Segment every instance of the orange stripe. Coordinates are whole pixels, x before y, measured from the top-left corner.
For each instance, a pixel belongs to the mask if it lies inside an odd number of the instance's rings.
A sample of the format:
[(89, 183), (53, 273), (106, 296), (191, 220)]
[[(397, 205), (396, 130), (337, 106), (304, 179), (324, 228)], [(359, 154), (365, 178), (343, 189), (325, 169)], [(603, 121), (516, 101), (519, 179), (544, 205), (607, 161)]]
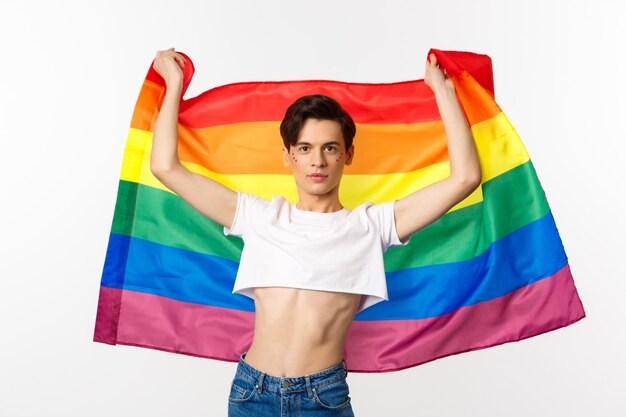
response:
[(136, 103), (131, 122), (131, 127), (134, 128), (147, 131), (153, 131), (153, 127), (158, 114), (158, 110), (161, 106), (164, 96), (165, 88), (149, 80), (145, 80)]
[[(179, 126), (179, 144), (178, 151), (180, 160), (199, 164), (212, 171), (224, 174), (283, 174), (291, 172), (282, 163), (281, 151), (283, 146), (282, 139), (279, 134), (279, 122), (252, 122), (198, 129)], [(440, 162), (448, 160), (447, 145), (441, 121), (408, 125), (357, 125), (357, 134), (354, 141), (355, 156), (352, 164), (345, 167), (344, 174), (381, 174), (409, 172)]]
[(472, 126), (486, 120), (493, 118), (502, 111), (495, 101), (492, 95), (465, 72), (453, 78), (458, 99), (467, 117), (468, 123)]

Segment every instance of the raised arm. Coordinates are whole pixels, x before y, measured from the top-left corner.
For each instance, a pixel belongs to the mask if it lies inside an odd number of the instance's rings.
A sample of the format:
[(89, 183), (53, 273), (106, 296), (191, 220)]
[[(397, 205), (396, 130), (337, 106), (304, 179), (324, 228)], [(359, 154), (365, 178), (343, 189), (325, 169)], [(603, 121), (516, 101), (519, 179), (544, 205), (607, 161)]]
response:
[(457, 99), (453, 82), (444, 73), (437, 65), (436, 56), (432, 53), (430, 61), (426, 63), (425, 83), (433, 90), (446, 134), (450, 164), (450, 176), (412, 193), (397, 201), (394, 207), (395, 220), (399, 238), (403, 241), (412, 234), (437, 220), (474, 191), (481, 183), (482, 174), (474, 141), (468, 125)]
[(237, 203), (237, 193), (231, 189), (209, 178), (190, 171), (180, 163), (178, 155), (178, 114), (183, 82), (183, 77), (181, 67), (185, 62), (184, 57), (170, 49), (158, 52), (154, 62), (154, 69), (166, 81), (166, 92), (163, 103), (155, 123), (150, 164), (151, 171), (158, 180), (188, 203), (195, 209), (207, 217), (222, 225), (230, 227), (234, 219)]

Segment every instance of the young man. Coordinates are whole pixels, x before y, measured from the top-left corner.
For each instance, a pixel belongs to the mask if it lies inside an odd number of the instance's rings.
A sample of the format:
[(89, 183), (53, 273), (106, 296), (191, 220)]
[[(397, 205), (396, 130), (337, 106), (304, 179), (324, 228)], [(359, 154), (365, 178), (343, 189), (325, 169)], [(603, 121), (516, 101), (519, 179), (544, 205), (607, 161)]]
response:
[(407, 244), (411, 235), (439, 218), (478, 187), (481, 181), (481, 171), (473, 139), (456, 97), (453, 83), (439, 68), (434, 54), (426, 65), (425, 83), (433, 90), (447, 136), (450, 164), (450, 176), (398, 200), (379, 204), (365, 203), (351, 211), (343, 208), (338, 193), (344, 166), (352, 163), (355, 153), (353, 142), (355, 123), (334, 99), (321, 95), (302, 96), (288, 108), (280, 129), (284, 144), (282, 156), (285, 167), (291, 168), (297, 186), (299, 201), (290, 205), (282, 196), (275, 196), (271, 202), (253, 195), (233, 190), (204, 176), (190, 172), (180, 163), (177, 153), (178, 105), (182, 88), (184, 58), (171, 48), (157, 53), (153, 67), (166, 81), (166, 95), (155, 125), (150, 169), (160, 181), (204, 215), (224, 226), (224, 233), (243, 237), (245, 243), (234, 290), (253, 298), (255, 303), (255, 330), (252, 345), (241, 357), (229, 396), (229, 415), (272, 415), (296, 410), (303, 415), (353, 415), (343, 359), (345, 337), (355, 314), (387, 297), (382, 256), (389, 246)]

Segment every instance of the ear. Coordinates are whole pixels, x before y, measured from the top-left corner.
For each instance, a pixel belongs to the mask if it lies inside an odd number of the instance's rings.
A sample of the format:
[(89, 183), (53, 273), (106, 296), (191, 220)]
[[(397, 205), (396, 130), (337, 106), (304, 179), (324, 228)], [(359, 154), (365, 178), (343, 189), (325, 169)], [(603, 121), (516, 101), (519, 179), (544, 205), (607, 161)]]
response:
[(290, 167), (289, 151), (284, 147), (282, 149), (282, 155), (283, 163), (285, 167)]
[(345, 165), (350, 165), (352, 162), (354, 155), (354, 145), (353, 143), (346, 153)]

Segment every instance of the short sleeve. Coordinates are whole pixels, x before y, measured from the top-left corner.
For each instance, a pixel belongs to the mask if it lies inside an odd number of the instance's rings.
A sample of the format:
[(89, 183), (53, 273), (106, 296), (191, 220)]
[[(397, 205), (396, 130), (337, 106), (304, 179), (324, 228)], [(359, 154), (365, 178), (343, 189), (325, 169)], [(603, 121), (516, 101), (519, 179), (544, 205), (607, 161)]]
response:
[(255, 195), (239, 191), (237, 191), (237, 203), (236, 210), (233, 222), (230, 227), (224, 226), (223, 231), (225, 235), (230, 235), (239, 237), (243, 237), (246, 233), (251, 222), (266, 208), (269, 203), (269, 201)]
[(408, 244), (412, 236), (408, 236), (403, 243), (399, 238), (395, 222), (394, 205), (397, 200), (380, 203), (371, 205), (367, 210), (369, 216), (377, 225), (380, 231), (384, 250), (385, 252), (389, 247), (398, 246), (404, 246)]

